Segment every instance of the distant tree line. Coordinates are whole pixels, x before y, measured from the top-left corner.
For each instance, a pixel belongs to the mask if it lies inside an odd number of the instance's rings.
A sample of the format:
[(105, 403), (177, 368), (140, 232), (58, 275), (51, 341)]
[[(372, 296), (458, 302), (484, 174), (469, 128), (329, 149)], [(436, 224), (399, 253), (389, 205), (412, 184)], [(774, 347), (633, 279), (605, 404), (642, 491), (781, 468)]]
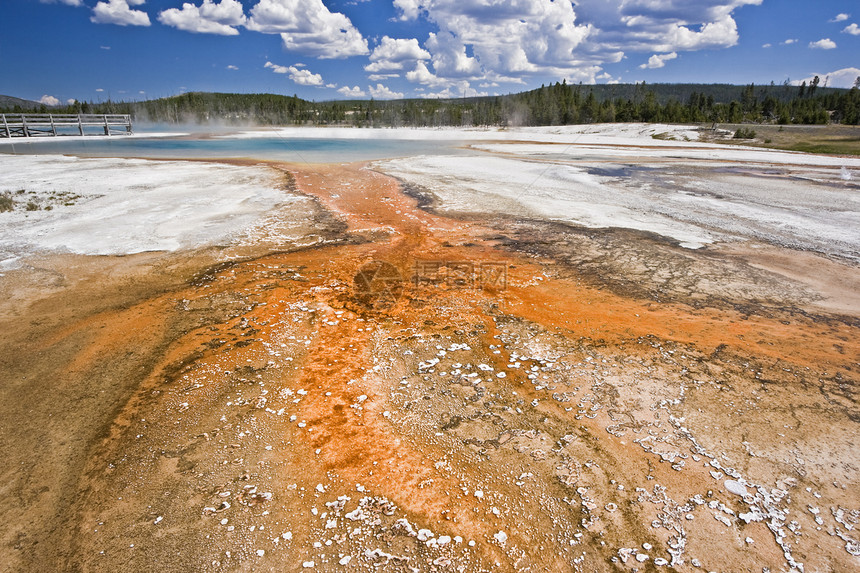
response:
[[(49, 109), (52, 113), (130, 113), (136, 121), (173, 124), (190, 123), (240, 125), (337, 125), (365, 127), (436, 126), (537, 126), (617, 122), (822, 124), (829, 123), (860, 125), (860, 77), (851, 90), (822, 87), (817, 76), (812, 82), (793, 87), (787, 81), (782, 85), (748, 86), (682, 84), (570, 85), (563, 81), (526, 92), (502, 96), (449, 99), (425, 99), (311, 102), (297, 97), (268, 94), (188, 93), (177, 96), (140, 102), (75, 102), (68, 106)], [(23, 110), (16, 107), (2, 111), (16, 113), (37, 111), (47, 113), (49, 108)]]
[[(597, 122), (734, 123), (824, 124), (829, 122), (856, 125), (860, 122), (860, 92), (857, 85), (850, 90), (817, 89), (818, 78), (809, 86), (756, 86), (752, 84), (736, 89), (736, 97), (720, 103), (707, 89), (690, 92), (684, 100), (673, 97), (659, 99), (657, 91), (643, 84), (636, 85), (628, 97), (599, 97), (594, 90), (581, 86), (569, 87), (562, 83), (511, 96), (509, 106), (513, 105), (515, 111), (513, 117), (521, 118), (526, 125), (576, 124)], [(493, 124), (507, 117), (504, 103), (494, 102), (489, 108), (477, 105), (479, 121)]]

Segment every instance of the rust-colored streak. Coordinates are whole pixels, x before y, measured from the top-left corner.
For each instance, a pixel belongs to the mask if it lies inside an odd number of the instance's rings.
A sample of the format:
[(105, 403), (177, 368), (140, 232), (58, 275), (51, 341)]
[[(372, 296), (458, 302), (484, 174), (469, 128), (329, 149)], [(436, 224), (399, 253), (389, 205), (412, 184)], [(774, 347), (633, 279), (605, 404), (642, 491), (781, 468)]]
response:
[[(75, 339), (85, 339), (57, 366), (58, 378), (76, 383), (105, 368), (105, 360), (135, 382), (105, 426), (82, 449), (87, 459), (64, 503), (75, 522), (53, 538), (64, 550), (45, 560), (56, 569), (103, 570), (105, 564), (124, 569), (177, 559), (172, 570), (296, 570), (313, 558), (316, 570), (337, 570), (340, 557), (350, 551), (369, 568), (381, 558), (349, 536), (364, 535), (420, 570), (564, 570), (619, 571), (618, 550), (633, 543), (670, 546), (669, 532), (702, 527), (696, 542), (724, 560), (726, 570), (742, 566), (747, 552), (763, 546), (759, 560), (776, 568), (784, 565), (767, 528), (755, 530), (755, 546), (717, 547), (713, 514), (689, 507), (676, 526), (648, 529), (667, 515), (670, 501), (640, 501), (667, 483), (680, 506), (697, 494), (721, 488), (709, 459), (784, 478), (788, 456), (777, 442), (764, 470), (745, 458), (748, 436), (722, 438), (711, 415), (725, 402), (720, 429), (727, 436), (753, 409), (739, 403), (758, 391), (771, 392), (762, 404), (788, 403), (795, 378), (764, 389), (752, 371), (771, 367), (770, 377), (807, 368), (851, 381), (860, 351), (856, 327), (837, 319), (775, 313), (770, 316), (632, 298), (545, 271), (553, 262), (496, 248), (491, 221), (450, 219), (422, 209), (390, 178), (359, 165), (301, 167), (278, 164), (293, 176), (296, 190), (313, 198), (348, 226), (341, 242), (295, 252), (267, 253), (214, 270), (201, 279), (119, 309), (103, 310), (57, 328), (37, 342), (42, 353)], [(378, 530), (344, 516), (365, 495), (392, 501), (406, 519), (450, 539), (429, 554), (424, 539), (397, 533), (389, 521)], [(506, 283), (494, 285), (425, 284), (411, 276), (421, 261), (502, 265)], [(392, 305), (370, 307), (354, 281), (360, 270), (373, 261), (393, 264), (403, 279)], [(691, 442), (679, 447), (686, 469), (664, 443), (685, 417), (706, 443), (701, 449), (729, 450), (729, 456), (691, 460)], [(820, 393), (835, 405), (851, 404), (850, 391), (821, 387)], [(121, 371), (134, 351), (150, 357), (135, 373)], [(707, 358), (725, 350), (741, 358), (719, 362), (716, 375)], [(797, 418), (822, 405), (793, 404), (787, 408)], [(417, 363), (435, 357), (449, 360), (437, 371)], [(828, 472), (850, 475), (821, 454)], [(516, 356), (510, 339), (533, 347)], [(555, 343), (560, 356), (538, 356)], [(338, 514), (336, 499), (353, 504)], [(845, 496), (835, 485), (829, 495)]]

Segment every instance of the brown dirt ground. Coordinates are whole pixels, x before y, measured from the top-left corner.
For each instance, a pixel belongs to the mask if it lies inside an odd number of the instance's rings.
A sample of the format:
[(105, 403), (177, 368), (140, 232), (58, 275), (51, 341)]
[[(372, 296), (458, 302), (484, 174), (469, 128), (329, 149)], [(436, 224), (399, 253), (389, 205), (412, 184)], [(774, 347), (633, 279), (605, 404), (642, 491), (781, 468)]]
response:
[[(541, 222), (446, 218), (423, 208), (392, 179), (358, 165), (300, 167), (276, 165), (293, 176), (293, 189), (315, 199), (328, 243), (312, 248), (276, 244), (231, 252), (242, 256), (224, 264), (225, 249), (125, 257), (53, 257), (1, 279), (0, 453), (3, 457), (0, 562), (1, 571), (255, 571), (314, 570), (523, 571), (787, 571), (801, 562), (806, 571), (848, 571), (858, 567), (858, 356), (857, 269), (812, 254), (719, 247), (693, 253), (641, 234), (575, 229)], [(727, 491), (727, 478), (745, 483), (746, 496)]]

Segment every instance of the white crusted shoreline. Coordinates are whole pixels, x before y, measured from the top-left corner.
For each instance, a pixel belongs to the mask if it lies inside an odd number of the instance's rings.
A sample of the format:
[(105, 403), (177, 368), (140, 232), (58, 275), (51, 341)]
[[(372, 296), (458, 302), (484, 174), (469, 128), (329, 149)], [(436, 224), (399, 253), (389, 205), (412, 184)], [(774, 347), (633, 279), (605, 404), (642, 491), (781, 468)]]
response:
[[(0, 193), (9, 192), (16, 202), (15, 211), (0, 214), (0, 264), (9, 268), (21, 254), (43, 251), (96, 255), (130, 254), (148, 251), (167, 251), (221, 243), (249, 227), (274, 206), (290, 200), (272, 171), (261, 167), (245, 167), (214, 163), (178, 161), (153, 161), (130, 159), (85, 159), (61, 156), (18, 156), (0, 155)], [(26, 210), (30, 201), (39, 209)]]
[[(756, 240), (784, 247), (800, 248), (860, 262), (860, 187), (857, 183), (860, 159), (681, 141), (652, 140), (647, 130), (638, 132), (638, 139), (628, 137), (636, 126), (622, 124), (619, 128), (609, 125), (606, 132), (578, 137), (572, 128), (545, 128), (549, 134), (566, 131), (569, 143), (480, 143), (471, 146), (482, 153), (471, 156), (425, 156), (373, 162), (375, 169), (432, 192), (440, 202), (439, 210), (455, 212), (483, 212), (567, 222), (592, 228), (620, 227), (659, 234), (692, 249), (719, 241)], [(599, 131), (598, 125), (582, 128)]]
[[(594, 228), (619, 227), (657, 233), (692, 249), (717, 241), (752, 239), (860, 260), (860, 197), (857, 188), (860, 159), (730, 146), (698, 141), (698, 127), (654, 124), (605, 124), (532, 128), (446, 128), (432, 129), (282, 128), (215, 135), (219, 138), (247, 139), (260, 137), (405, 140), (420, 139), (467, 143), (473, 151), (458, 155), (426, 155), (373, 162), (376, 169), (432, 191), (440, 200), (442, 210), (504, 214), (568, 222)], [(90, 254), (124, 254), (157, 250), (168, 251), (224, 242), (261, 222), (261, 216), (278, 204), (295, 199), (277, 188), (269, 169), (200, 162), (121, 159), (82, 159), (52, 155), (19, 156), (0, 154), (0, 193), (26, 190), (20, 199), (35, 198), (41, 209), (27, 212), (21, 206), (12, 213), (3, 213), (0, 231), (0, 270), (14, 266), (20, 253), (44, 251)], [(58, 192), (81, 196), (70, 205), (55, 197)], [(184, 134), (157, 133), (132, 136), (142, 138)], [(670, 139), (653, 139), (666, 133)]]

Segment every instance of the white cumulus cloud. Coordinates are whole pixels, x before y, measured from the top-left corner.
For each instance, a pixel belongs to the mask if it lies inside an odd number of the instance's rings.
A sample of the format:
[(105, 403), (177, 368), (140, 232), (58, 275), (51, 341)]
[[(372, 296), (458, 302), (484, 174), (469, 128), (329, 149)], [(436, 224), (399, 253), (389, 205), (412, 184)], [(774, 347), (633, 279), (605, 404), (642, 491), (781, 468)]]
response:
[(784, 41), (780, 43), (783, 45), (790, 45), (794, 44), (798, 42), (798, 39), (787, 39)]
[(438, 26), (439, 30), (429, 35), (424, 47), (430, 52), (434, 72), (438, 77), (453, 80), (477, 79), (492, 76), (502, 79), (507, 76), (519, 76), (525, 73), (561, 73), (580, 66), (583, 55), (577, 49), (592, 31), (592, 26), (579, 23), (571, 2), (554, 2), (550, 0), (516, 0), (489, 3), (478, 0), (395, 0), (395, 5), (404, 19), (424, 17)]
[(840, 13), (831, 20), (829, 21), (834, 23), (837, 22), (841, 22), (847, 20), (850, 16), (850, 14), (844, 13)]
[(45, 94), (38, 101), (42, 104), (49, 106), (57, 106), (60, 104), (60, 100), (53, 96)]
[(337, 90), (340, 93), (346, 97), (351, 98), (359, 98), (367, 96), (365, 92), (358, 86), (351, 87), (345, 86)]
[(272, 69), (275, 73), (284, 74), (288, 73), (289, 68), (285, 66), (277, 65), (268, 61), (264, 64), (264, 68), (268, 68)]
[(849, 67), (826, 73), (818, 73), (802, 79), (790, 82), (794, 85), (799, 85), (804, 81), (809, 85), (813, 81), (815, 76), (818, 76), (822, 87), (823, 87), (826, 81), (826, 87), (841, 88), (851, 88), (860, 75), (860, 68), (854, 67)]
[[(665, 53), (726, 48), (737, 44), (740, 35), (732, 12), (743, 5), (760, 5), (762, 0), (579, 0), (510, 0), (504, 1), (472, 0), (392, 0), (401, 20), (425, 19), (439, 27), (423, 44), (432, 56), (426, 68), (436, 77), (451, 82), (467, 80), (517, 81), (525, 75), (553, 75), (575, 81), (593, 82), (604, 71), (601, 66), (621, 61), (628, 52)], [(417, 67), (412, 77), (427, 76)]]
[(657, 54), (652, 55), (647, 62), (639, 66), (640, 69), (657, 69), (665, 67), (665, 62), (671, 60), (676, 59), (679, 55), (675, 52), (670, 53), (661, 55)]
[(404, 21), (417, 19), (421, 10), (422, 0), (394, 0), (394, 5), (400, 10), (400, 19)]
[(151, 24), (148, 14), (144, 11), (131, 9), (131, 6), (138, 6), (144, 4), (146, 0), (109, 0), (106, 2), (101, 0), (95, 5), (91, 19), (92, 23), (107, 24), (113, 24), (123, 26), (150, 26)]
[(746, 5), (758, 5), (763, 0), (699, 0), (692, 2), (681, 0), (611, 0), (602, 2), (598, 0), (582, 0), (576, 4), (580, 16), (587, 21), (592, 22), (599, 31), (594, 37), (595, 41), (614, 43), (614, 49), (626, 51), (670, 52), (684, 50), (698, 50), (708, 48), (727, 48), (735, 45), (739, 39), (736, 22), (731, 15), (736, 8)]
[(375, 47), (370, 56), (370, 64), (364, 67), (365, 71), (376, 73), (403, 70), (407, 64), (417, 61), (430, 59), (430, 53), (420, 46), (417, 39), (395, 39), (384, 35), (379, 44)]
[(263, 67), (272, 69), (275, 73), (282, 74), (287, 74), (292, 81), (300, 85), (309, 86), (323, 86), (325, 84), (321, 75), (312, 73), (310, 70), (293, 66), (281, 66), (267, 61)]
[(412, 82), (430, 86), (440, 86), (450, 83), (448, 80), (438, 77), (430, 71), (425, 63), (419, 60), (416, 65), (415, 69), (406, 73), (406, 79)]
[(860, 35), (860, 28), (856, 23), (852, 23), (844, 28), (841, 33), (845, 33), (853, 35)]
[(321, 0), (260, 0), (250, 11), (250, 15), (246, 27), (251, 30), (264, 33), (280, 34), (286, 49), (300, 53), (325, 59), (344, 58), (369, 53), (367, 42), (345, 14), (330, 11)]
[[(444, 30), (438, 34), (430, 32), (426, 45), (432, 52), (432, 60), (434, 68), (445, 77), (477, 77), (483, 74), (484, 70), (479, 58), (468, 54), (464, 39)], [(497, 54), (486, 54), (492, 62), (488, 62), (487, 67), (493, 69), (493, 63), (500, 63)], [(505, 58), (509, 61), (519, 59), (519, 55), (512, 58)], [(518, 52), (518, 47), (513, 50)]]
[(837, 48), (837, 44), (828, 38), (824, 38), (815, 42), (809, 42), (809, 48), (814, 49), (819, 49), (828, 50)]
[(202, 4), (198, 6), (192, 3), (184, 3), (181, 9), (173, 8), (162, 11), (157, 18), (162, 24), (193, 33), (203, 33), (223, 35), (239, 35), (236, 26), (243, 25), (246, 21), (242, 4), (237, 0), (222, 0), (218, 3), (212, 0), (203, 0)]
[(440, 91), (434, 92), (424, 92), (418, 96), (424, 99), (446, 99), (468, 97), (479, 97), (488, 95), (488, 92), (484, 91), (479, 92), (470, 86), (469, 82), (464, 80), (453, 84)]
[(374, 87), (369, 85), (369, 91), (371, 96), (376, 99), (397, 99), (402, 98), (404, 94), (401, 92), (396, 92), (390, 89), (382, 84), (378, 84)]

